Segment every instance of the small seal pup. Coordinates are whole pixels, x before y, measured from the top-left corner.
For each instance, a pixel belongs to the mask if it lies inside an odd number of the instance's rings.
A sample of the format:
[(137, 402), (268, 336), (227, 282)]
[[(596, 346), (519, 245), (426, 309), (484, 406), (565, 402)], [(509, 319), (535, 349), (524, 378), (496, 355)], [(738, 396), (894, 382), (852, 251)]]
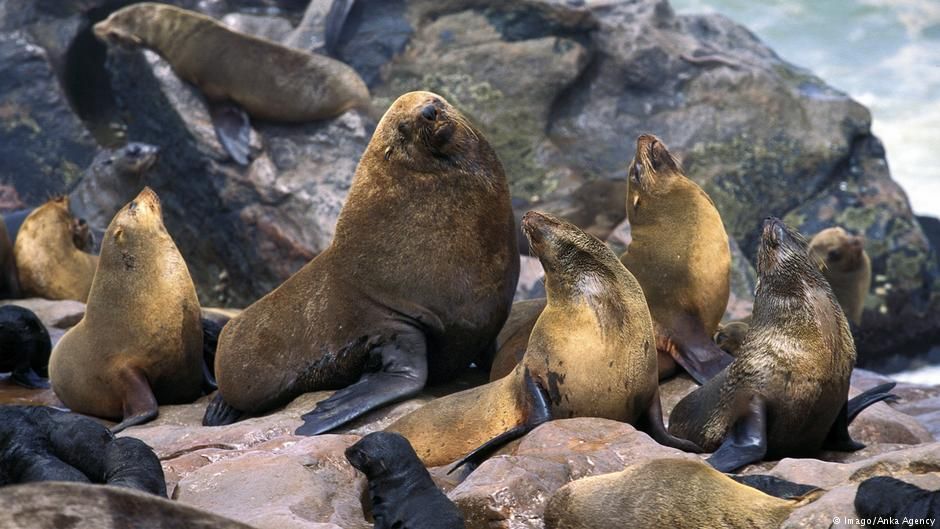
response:
[(88, 482), (126, 487), (166, 497), (166, 484), (161, 464), (152, 450), (140, 440), (129, 437), (115, 438), (107, 428), (90, 418), (44, 406), (0, 406), (0, 486), (35, 481), (67, 481)]
[[(648, 432), (657, 442), (689, 451), (698, 451), (697, 447), (668, 435), (662, 422), (652, 321), (639, 283), (605, 244), (566, 221), (532, 210), (523, 217), (523, 229), (546, 272), (547, 304), (532, 330), (524, 358), (509, 375), (497, 381), (434, 400), (390, 425), (387, 429), (407, 437), (426, 466), (446, 464), (470, 453), (460, 464), (479, 461), (501, 445), (552, 418), (597, 417), (631, 423)], [(444, 431), (434, 425), (448, 425)]]
[(398, 434), (383, 432), (372, 432), (345, 450), (346, 457), (352, 466), (365, 474), (368, 484), (375, 529), (409, 528), (436, 529), (464, 529), (465, 523), (459, 510), (435, 484), (406, 439)]
[(103, 240), (99, 267), (92, 285), (84, 318), (64, 335), (53, 350), (49, 370), (53, 390), (66, 405), (74, 411), (108, 419), (124, 420), (111, 430), (116, 431), (151, 420), (157, 416), (159, 404), (189, 403), (200, 396), (203, 377), (203, 340), (199, 302), (185, 262), (163, 224), (161, 207), (157, 194), (145, 187), (138, 196), (119, 211), (110, 224)]
[(629, 467), (624, 471), (588, 477), (571, 482), (557, 490), (547, 502), (544, 516), (546, 529), (606, 529), (614, 527), (667, 527), (679, 529), (718, 528), (778, 528), (795, 509), (818, 499), (824, 492), (813, 487), (802, 496), (794, 499), (781, 499), (740, 483), (697, 460), (673, 459), (658, 459)]
[(50, 387), (47, 378), (49, 360), (52, 348), (50, 337), (47, 330), (39, 318), (29, 309), (15, 305), (5, 305), (0, 308), (0, 373), (11, 372), (12, 381), (24, 387), (40, 389)]
[(715, 375), (732, 359), (714, 343), (712, 337), (725, 311), (730, 293), (731, 256), (728, 238), (719, 214), (710, 198), (696, 183), (686, 177), (678, 161), (654, 135), (643, 134), (636, 140), (636, 153), (628, 171), (627, 214), (631, 229), (632, 242), (620, 259), (639, 282), (648, 301), (655, 328), (661, 378), (670, 375), (676, 362), (701, 384)]
[(865, 446), (851, 440), (847, 428), (852, 419), (868, 405), (890, 397), (891, 383), (871, 389), (847, 402), (850, 375), (855, 361), (855, 346), (842, 310), (808, 250), (806, 240), (777, 218), (768, 218), (764, 223), (758, 255), (758, 281), (750, 328), (734, 361), (717, 376), (678, 402), (670, 417), (669, 431), (678, 437), (692, 441), (708, 451), (716, 451), (708, 460), (716, 469), (728, 472), (765, 458), (796, 457), (815, 453), (822, 448), (852, 451)]
[(252, 527), (184, 504), (126, 488), (82, 483), (56, 482), (43, 482), (11, 486), (0, 489), (0, 527), (7, 529), (165, 529), (252, 529)]
[(165, 58), (180, 78), (197, 86), (211, 103), (210, 110), (219, 140), (235, 161), (243, 165), (248, 163), (250, 130), (248, 115), (256, 119), (287, 122), (302, 122), (333, 118), (352, 108), (368, 109), (371, 103), (368, 88), (356, 71), (346, 64), (328, 57), (297, 49), (235, 31), (208, 16), (165, 4), (142, 2), (119, 9), (93, 27), (95, 35), (106, 44), (129, 48), (146, 47)]
[(19, 230), (14, 245), (16, 266), (23, 295), (56, 300), (69, 299), (86, 302), (99, 258), (79, 248), (86, 245), (87, 227), (71, 214), (69, 197), (54, 198), (29, 213)]
[[(934, 527), (940, 517), (940, 491), (929, 491), (889, 476), (876, 476), (863, 481), (858, 488), (854, 502), (855, 510), (861, 518), (869, 520), (885, 520), (882, 524), (877, 523), (865, 526), (883, 528)], [(909, 523), (901, 523), (905, 518), (912, 521)]]
[(305, 424), (296, 431), (303, 436), (328, 432), (377, 407), (414, 395), (427, 384), (446, 381), (484, 355), (493, 343), (509, 311), (520, 267), (507, 181), (497, 156), (482, 134), (441, 97), (429, 92), (412, 92), (399, 97), (382, 118), (360, 162), (347, 199), (340, 214), (332, 244), (286, 282), (230, 320), (220, 335), (215, 368), (220, 393), (208, 408), (203, 424), (216, 425), (232, 421), (241, 412), (264, 413), (308, 391), (343, 388), (304, 416)]
[(865, 302), (870, 288), (872, 271), (870, 258), (865, 250), (863, 237), (850, 235), (842, 227), (831, 227), (818, 233), (810, 240), (809, 247), (819, 262), (823, 275), (827, 279), (849, 322), (856, 326), (860, 325)]

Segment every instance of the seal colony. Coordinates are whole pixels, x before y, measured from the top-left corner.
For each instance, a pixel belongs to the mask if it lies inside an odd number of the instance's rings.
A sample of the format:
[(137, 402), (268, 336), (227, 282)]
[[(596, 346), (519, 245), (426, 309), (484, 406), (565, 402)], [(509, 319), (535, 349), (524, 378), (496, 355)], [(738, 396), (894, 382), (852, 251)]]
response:
[(165, 4), (142, 2), (122, 8), (94, 26), (94, 35), (109, 45), (127, 48), (145, 47), (156, 52), (168, 62), (179, 77), (197, 86), (211, 103), (210, 110), (219, 142), (238, 164), (246, 165), (249, 160), (249, 115), (256, 119), (297, 123), (332, 118), (352, 108), (369, 109), (371, 102), (368, 89), (360, 76), (349, 66), (332, 58), (292, 48), (232, 30), (208, 16)]
[(417, 394), (426, 384), (446, 381), (487, 353), (507, 317), (520, 267), (507, 181), (500, 162), (481, 132), (440, 96), (427, 92), (411, 92), (398, 98), (382, 118), (358, 166), (350, 192), (340, 214), (332, 244), (287, 281), (228, 322), (220, 335), (214, 368), (220, 392), (205, 413), (204, 425), (229, 424), (242, 413), (264, 413), (306, 392), (328, 389), (341, 389), (308, 413), (297, 434), (312, 435), (328, 432), (375, 408)]
[[(400, 433), (409, 439), (422, 461), (430, 466), (449, 463), (467, 454), (463, 462), (477, 462), (496, 448), (552, 418), (599, 417), (636, 424), (660, 443), (690, 451), (700, 451), (694, 444), (678, 440), (668, 434), (662, 422), (652, 321), (640, 285), (608, 247), (573, 225), (546, 214), (531, 211), (522, 219), (523, 230), (546, 272), (547, 305), (535, 322), (523, 360), (506, 378), (435, 400), (392, 424), (387, 430)], [(448, 424), (444, 433), (434, 426)]]

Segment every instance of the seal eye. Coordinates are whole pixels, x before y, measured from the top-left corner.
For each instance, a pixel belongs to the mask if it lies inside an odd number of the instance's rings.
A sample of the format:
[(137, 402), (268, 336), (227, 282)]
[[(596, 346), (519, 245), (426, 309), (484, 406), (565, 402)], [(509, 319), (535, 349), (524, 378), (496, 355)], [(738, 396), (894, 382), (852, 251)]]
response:
[(836, 262), (840, 260), (842, 256), (842, 254), (839, 250), (835, 249), (829, 251), (827, 257), (828, 261)]
[(428, 104), (421, 110), (421, 114), (424, 119), (432, 122), (436, 120), (437, 114), (437, 110), (433, 104)]

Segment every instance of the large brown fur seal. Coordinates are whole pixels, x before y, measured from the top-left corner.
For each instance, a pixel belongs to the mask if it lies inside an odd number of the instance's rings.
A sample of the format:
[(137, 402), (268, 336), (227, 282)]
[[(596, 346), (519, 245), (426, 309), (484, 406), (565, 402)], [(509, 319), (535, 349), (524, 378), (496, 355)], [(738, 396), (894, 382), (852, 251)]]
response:
[(857, 326), (861, 324), (862, 314), (871, 283), (871, 261), (864, 247), (864, 239), (860, 236), (852, 236), (840, 227), (832, 227), (818, 233), (810, 240), (809, 247), (820, 263), (823, 275), (827, 279), (849, 322)]
[(220, 141), (238, 163), (247, 163), (249, 127), (241, 108), (255, 119), (290, 122), (304, 122), (334, 117), (352, 108), (369, 108), (370, 102), (369, 91), (361, 77), (348, 65), (328, 57), (288, 47), (263, 39), (231, 30), (223, 24), (205, 15), (164, 4), (144, 2), (122, 8), (94, 26), (94, 34), (106, 43), (127, 47), (143, 46), (159, 53), (182, 79), (198, 86), (210, 102), (230, 104), (210, 109)]
[(633, 240), (620, 259), (638, 280), (648, 301), (656, 332), (661, 378), (671, 373), (676, 362), (700, 383), (714, 377), (731, 359), (711, 339), (725, 311), (729, 299), (731, 258), (728, 238), (718, 212), (708, 195), (684, 174), (677, 160), (656, 136), (645, 134), (637, 138), (635, 155), (628, 172), (627, 212)]
[(0, 527), (7, 529), (251, 529), (253, 527), (175, 501), (171, 501), (151, 494), (113, 486), (63, 482), (41, 482), (0, 488)]
[(70, 211), (68, 197), (57, 197), (37, 208), (28, 215), (17, 233), (14, 249), (17, 270), (23, 295), (56, 300), (69, 299), (83, 302), (87, 299), (99, 258), (80, 249), (79, 244), (87, 246), (82, 239), (88, 235), (87, 226), (79, 219), (74, 218)]
[(103, 242), (98, 271), (95, 275), (84, 318), (65, 334), (53, 350), (49, 366), (50, 379), (55, 392), (68, 407), (77, 412), (109, 419), (124, 419), (112, 431), (118, 430), (156, 418), (159, 404), (179, 404), (193, 401), (201, 395), (203, 344), (199, 302), (185, 262), (163, 224), (159, 198), (150, 188), (145, 188), (136, 198), (119, 211), (109, 226)]
[(795, 509), (818, 499), (823, 491), (806, 487), (812, 491), (793, 499), (781, 499), (740, 483), (699, 461), (676, 459), (658, 459), (629, 467), (624, 471), (578, 479), (557, 490), (549, 500), (545, 510), (545, 529), (607, 529), (611, 527), (666, 527), (678, 529), (717, 528), (762, 529), (779, 527)]
[(311, 435), (329, 431), (375, 408), (417, 393), (428, 383), (446, 381), (483, 355), (491, 346), (508, 313), (520, 267), (507, 182), (500, 161), (483, 136), (458, 111), (439, 96), (425, 91), (403, 94), (383, 116), (359, 164), (349, 195), (338, 219), (333, 244), (291, 278), (227, 323), (220, 336), (215, 370), (221, 397), (210, 405), (203, 423), (211, 425), (229, 422), (236, 416), (231, 408), (250, 413), (263, 413), (305, 392), (343, 388), (308, 414), (298, 433)]
[(758, 256), (758, 282), (750, 328), (734, 361), (717, 376), (680, 401), (671, 414), (669, 431), (678, 437), (691, 440), (709, 452), (717, 450), (708, 461), (719, 470), (728, 471), (765, 458), (791, 457), (812, 454), (824, 447), (839, 450), (857, 450), (863, 446), (850, 439), (847, 428), (854, 416), (868, 405), (888, 397), (887, 391), (893, 384), (876, 387), (846, 402), (851, 372), (855, 361), (855, 346), (844, 315), (828, 284), (808, 252), (806, 241), (777, 218), (765, 220)]
[(649, 311), (640, 286), (607, 246), (568, 222), (537, 212), (528, 212), (523, 220), (523, 229), (545, 269), (548, 302), (534, 326), (523, 361), (507, 377), (488, 384), (434, 400), (392, 424), (387, 430), (406, 436), (427, 466), (447, 464), (479, 447), (468, 459), (476, 462), (494, 448), (552, 418), (598, 417), (632, 423), (647, 430), (658, 442), (693, 451), (696, 447), (668, 436), (663, 425), (659, 397), (655, 347)]

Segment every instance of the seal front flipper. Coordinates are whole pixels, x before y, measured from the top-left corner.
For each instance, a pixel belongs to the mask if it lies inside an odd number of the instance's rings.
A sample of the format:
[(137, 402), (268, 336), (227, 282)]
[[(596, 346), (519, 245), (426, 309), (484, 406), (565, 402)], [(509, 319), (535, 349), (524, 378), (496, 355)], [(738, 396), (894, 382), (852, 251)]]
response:
[(108, 485), (130, 488), (147, 492), (166, 498), (167, 496), (165, 477), (160, 461), (150, 447), (141, 440), (131, 437), (114, 438), (106, 447), (104, 454), (104, 470), (103, 481)]
[(766, 415), (766, 406), (763, 398), (757, 395), (752, 395), (739, 414), (728, 435), (718, 450), (707, 459), (708, 463), (716, 469), (723, 472), (732, 472), (748, 464), (761, 461), (767, 452)]
[(232, 424), (240, 420), (244, 413), (225, 402), (219, 392), (211, 401), (206, 410), (202, 422), (203, 426), (222, 426)]
[(448, 472), (449, 475), (466, 464), (477, 466), (498, 449), (507, 443), (524, 435), (540, 425), (551, 420), (550, 398), (548, 393), (530, 374), (527, 368), (524, 373), (524, 379), (528, 408), (527, 418), (524, 424), (515, 427), (491, 439), (471, 452), (455, 464)]
[(719, 347), (701, 328), (700, 324), (691, 320), (682, 325), (675, 325), (671, 331), (673, 346), (668, 348), (668, 352), (674, 359), (700, 386), (715, 376), (731, 363), (733, 357)]
[(663, 416), (660, 395), (658, 385), (653, 396), (652, 401), (645, 417), (642, 417), (637, 425), (637, 429), (644, 431), (657, 442), (662, 445), (693, 453), (703, 453), (702, 448), (690, 441), (678, 438), (670, 434), (667, 430), (663, 422)]
[(12, 381), (21, 386), (32, 389), (46, 389), (50, 388), (50, 384), (47, 378), (44, 378), (37, 374), (32, 368), (27, 366), (26, 368), (19, 367), (12, 372), (11, 379)]
[(111, 433), (117, 433), (131, 426), (142, 424), (154, 419), (158, 414), (158, 404), (147, 379), (143, 372), (134, 368), (126, 368), (119, 376), (119, 382), (123, 387), (123, 421), (111, 428)]
[(896, 398), (896, 395), (889, 393), (897, 383), (889, 382), (870, 389), (847, 401), (840, 410), (823, 444), (823, 449), (828, 450), (852, 452), (862, 449), (865, 445), (852, 439), (848, 431), (848, 426), (856, 417), (859, 413), (869, 406), (883, 400)]
[(208, 106), (213, 125), (219, 142), (236, 163), (243, 165), (248, 165), (250, 158), (250, 134), (251, 130), (249, 117), (243, 108), (229, 102), (210, 102)]
[(819, 487), (792, 482), (774, 476), (766, 475), (729, 475), (730, 478), (737, 482), (751, 487), (772, 496), (783, 499), (799, 499), (814, 491), (820, 490)]
[(401, 336), (394, 342), (382, 345), (370, 351), (370, 355), (378, 355), (381, 367), (379, 371), (364, 374), (356, 383), (338, 391), (325, 400), (318, 402), (314, 410), (302, 416), (304, 424), (295, 431), (295, 435), (316, 435), (330, 431), (349, 422), (378, 407), (415, 395), (424, 388), (428, 376), (427, 357), (427, 347), (423, 334), (416, 332), (409, 336)]

